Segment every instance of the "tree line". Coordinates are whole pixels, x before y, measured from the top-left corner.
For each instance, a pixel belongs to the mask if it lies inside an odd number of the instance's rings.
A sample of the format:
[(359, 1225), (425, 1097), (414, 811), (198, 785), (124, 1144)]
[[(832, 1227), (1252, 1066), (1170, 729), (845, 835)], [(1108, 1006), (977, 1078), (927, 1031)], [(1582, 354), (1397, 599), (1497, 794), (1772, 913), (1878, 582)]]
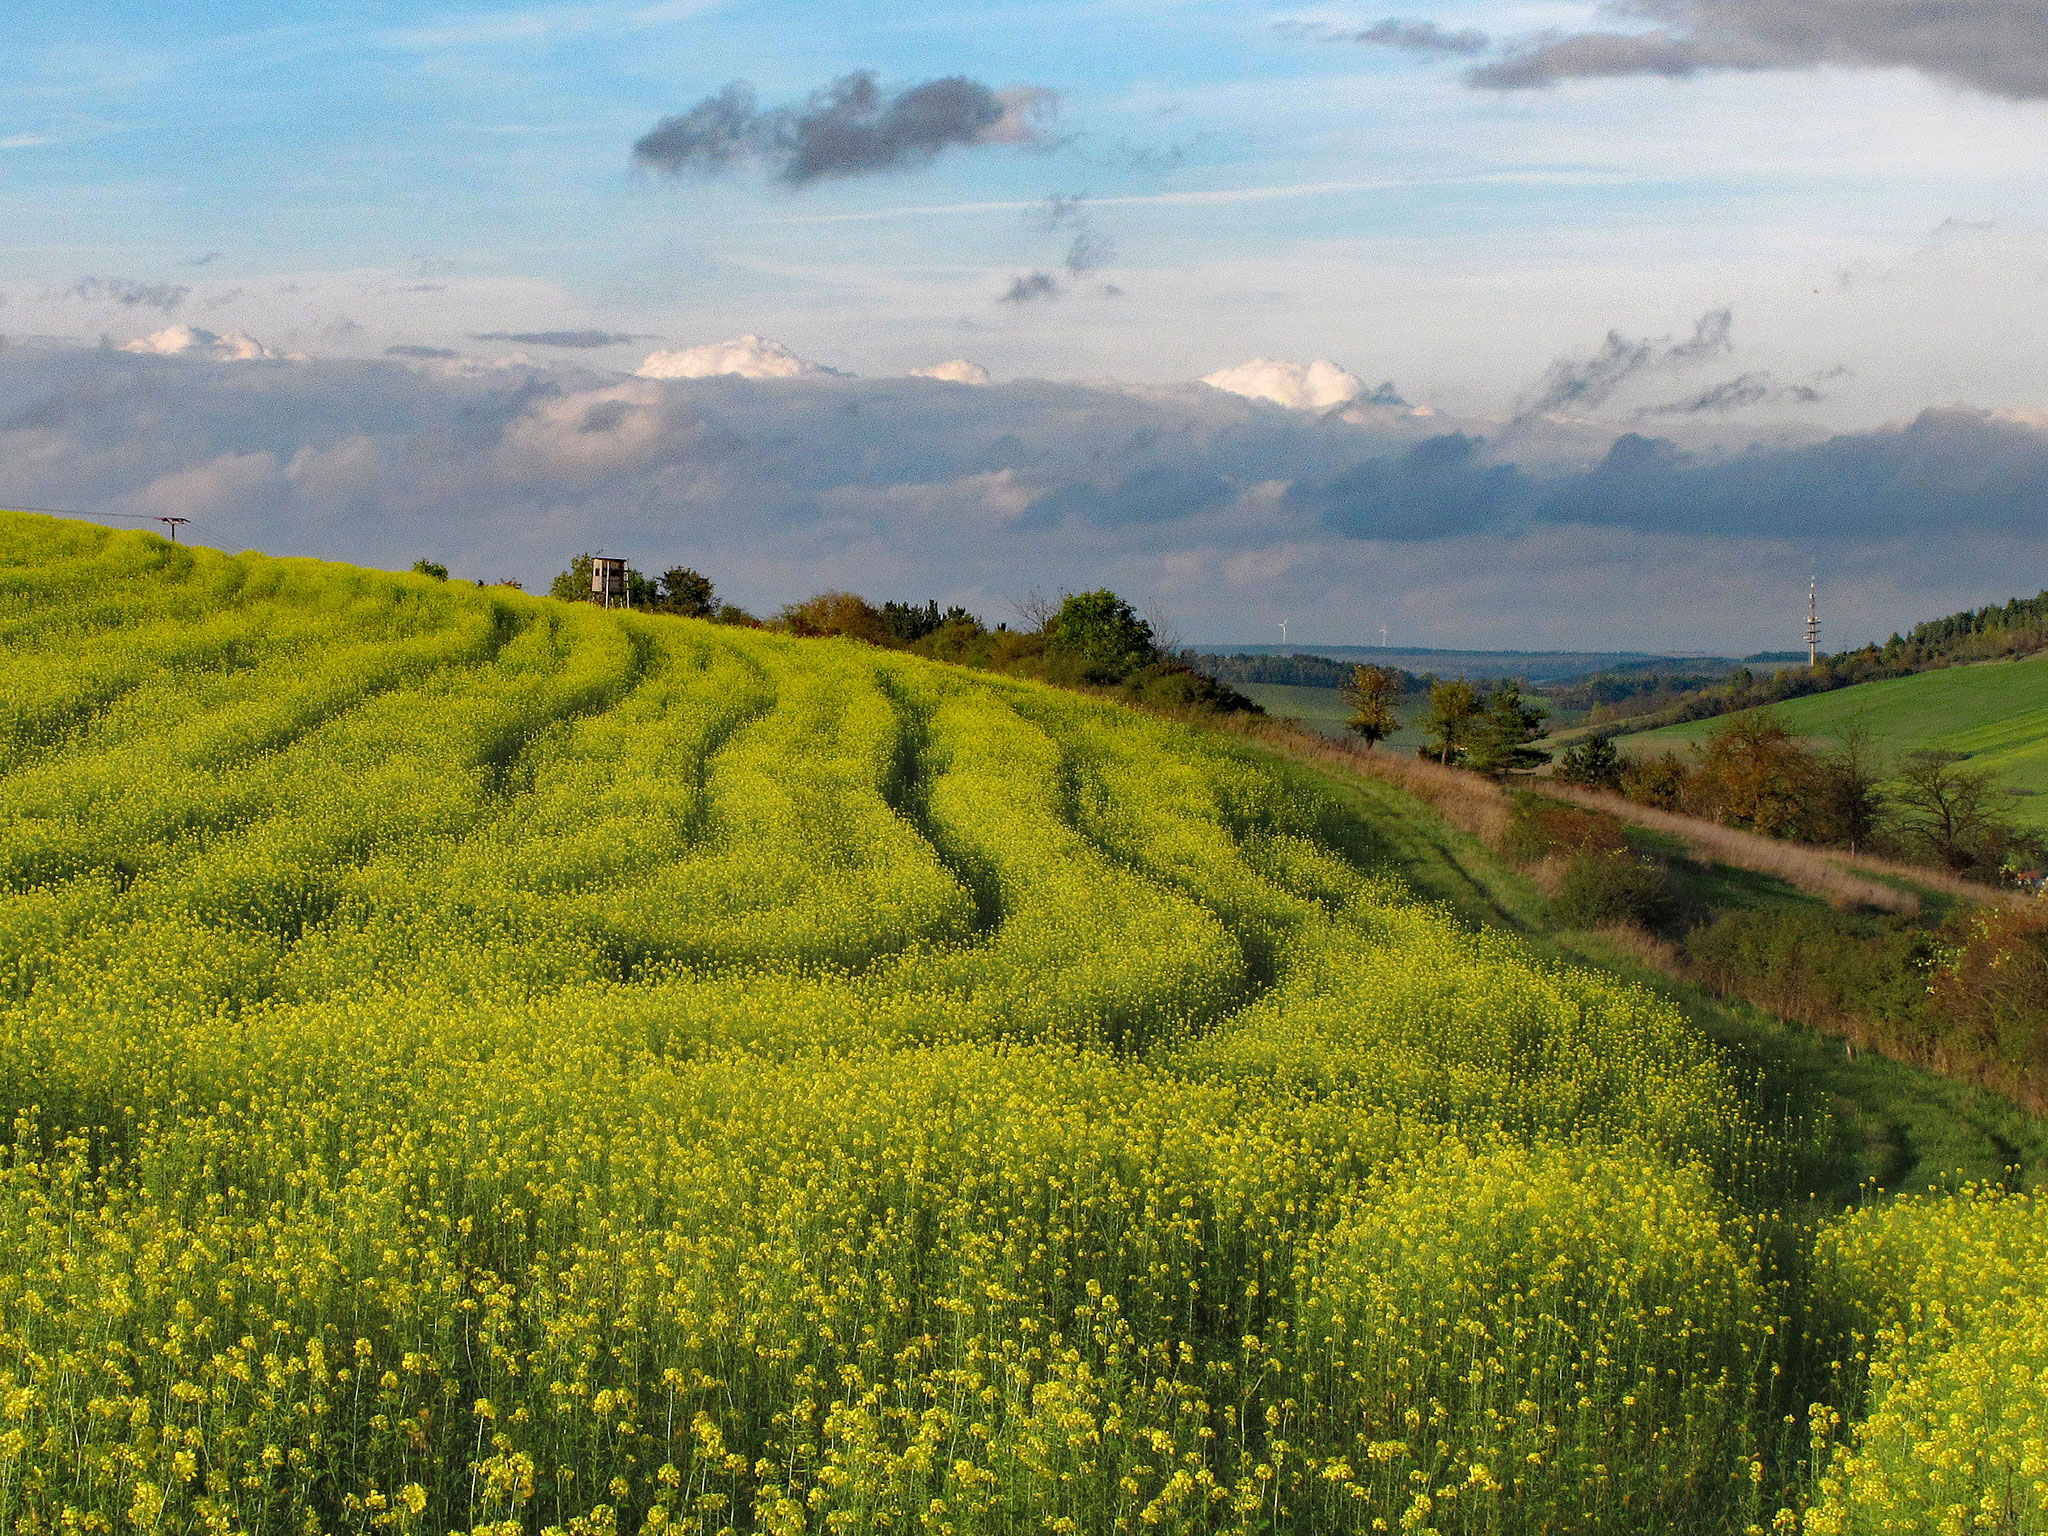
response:
[[(765, 620), (720, 599), (710, 578), (692, 568), (676, 566), (653, 578), (628, 568), (626, 600), (637, 610), (772, 630), (804, 638), (841, 638), (954, 663), (1097, 691), (1114, 691), (1130, 702), (1173, 711), (1216, 714), (1261, 713), (1257, 705), (1229, 685), (1197, 670), (1159, 638), (1156, 626), (1111, 590), (1028, 596), (1019, 606), (1019, 623), (988, 624), (964, 607), (928, 600), (873, 602), (851, 591), (830, 589), (786, 605)], [(564, 601), (591, 601), (591, 555), (578, 555), (550, 586), (550, 595)]]
[(1688, 689), (1658, 686), (1613, 689), (1617, 697), (1593, 701), (1591, 719), (1597, 725), (1628, 718), (1631, 732), (1715, 717), (1858, 684), (1978, 661), (2026, 656), (2048, 647), (2048, 589), (2036, 596), (1956, 613), (1922, 623), (1883, 642), (1819, 657), (1813, 666), (1782, 667), (1766, 675), (1744, 665), (1723, 679)]
[(1777, 716), (1767, 709), (1728, 718), (1693, 751), (1624, 756), (1604, 734), (1585, 738), (1563, 752), (1554, 775), (1560, 783), (1616, 792), (1643, 804), (1696, 815), (1777, 838), (1930, 864), (1989, 881), (2048, 864), (2048, 840), (2015, 820), (2011, 797), (2001, 792), (1989, 770), (1971, 767), (1966, 754), (1947, 750), (1914, 750), (1887, 765), (1867, 732), (1852, 728), (1827, 749), (1795, 737)]

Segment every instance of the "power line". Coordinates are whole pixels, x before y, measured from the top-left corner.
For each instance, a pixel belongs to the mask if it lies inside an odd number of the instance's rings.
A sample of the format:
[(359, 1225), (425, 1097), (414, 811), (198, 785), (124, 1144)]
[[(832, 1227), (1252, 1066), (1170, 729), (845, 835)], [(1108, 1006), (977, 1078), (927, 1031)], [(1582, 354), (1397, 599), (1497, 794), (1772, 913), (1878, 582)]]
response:
[(73, 509), (57, 509), (21, 506), (7, 506), (3, 509), (24, 513), (91, 520), (112, 519), (161, 522), (169, 526), (171, 541), (176, 543), (178, 526), (189, 524), (192, 519), (173, 515), (129, 514), (108, 511), (90, 512)]

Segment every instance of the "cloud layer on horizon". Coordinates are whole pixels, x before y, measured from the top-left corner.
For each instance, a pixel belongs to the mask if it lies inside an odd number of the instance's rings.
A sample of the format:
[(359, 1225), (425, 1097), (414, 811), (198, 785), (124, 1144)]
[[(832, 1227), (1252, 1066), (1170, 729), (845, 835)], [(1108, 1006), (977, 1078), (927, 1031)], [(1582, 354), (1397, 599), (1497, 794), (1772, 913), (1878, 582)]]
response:
[(2040, 584), (2048, 559), (2040, 496), (2048, 481), (2048, 429), (2019, 414), (1940, 408), (1902, 424), (1787, 446), (1695, 454), (1662, 437), (1530, 420), (1486, 423), (1395, 411), (1292, 412), (1200, 384), (1164, 389), (1028, 381), (935, 391), (929, 379), (713, 372), (656, 377), (532, 366), (462, 371), (376, 360), (227, 365), (211, 353), (16, 346), (0, 355), (0, 495), (18, 504), (191, 517), (198, 542), (402, 566), (429, 555), (467, 575), (545, 580), (578, 550), (603, 545), (643, 562), (683, 560), (711, 571), (737, 600), (768, 608), (826, 586), (966, 602), (992, 614), (1025, 589), (1109, 585), (1164, 604), (1195, 639), (1261, 639), (1265, 618), (1326, 614), (1325, 643), (1363, 639), (1368, 616), (1395, 614), (1397, 630), (1419, 642), (1774, 648), (1782, 638), (1754, 628), (1757, 601), (1789, 570), (1802, 594), (1808, 553), (1865, 584), (1840, 621), (1884, 628)]

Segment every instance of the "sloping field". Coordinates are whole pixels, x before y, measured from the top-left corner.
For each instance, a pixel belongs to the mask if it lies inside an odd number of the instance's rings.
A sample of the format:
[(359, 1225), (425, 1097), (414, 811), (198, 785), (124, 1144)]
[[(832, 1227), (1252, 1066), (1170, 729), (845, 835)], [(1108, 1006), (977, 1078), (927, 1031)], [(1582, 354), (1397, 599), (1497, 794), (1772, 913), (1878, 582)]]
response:
[[(2048, 827), (2048, 652), (2017, 660), (1976, 664), (1861, 684), (1772, 706), (1792, 732), (1830, 743), (1846, 728), (1861, 723), (1890, 760), (1925, 747), (1969, 752), (1973, 765), (1992, 770), (2001, 785), (2023, 793), (2014, 810), (2022, 821)], [(1630, 751), (1659, 751), (1702, 741), (1721, 721), (1703, 720), (1616, 739)]]
[[(1998, 1493), (2039, 1529), (2038, 1391), (2007, 1368), (2048, 1293), (2048, 1214), (2021, 1196), (1880, 1204), (1812, 1233), (1772, 1212), (1799, 1158), (1670, 1005), (1592, 974), (1541, 967), (1506, 939), (1471, 935), (1335, 853), (1333, 816), (1221, 741), (1066, 694), (834, 642), (803, 642), (342, 567), (175, 548), (147, 535), (0, 516), (0, 1125), (0, 1531), (1139, 1531), (1744, 1532), (1808, 1489), (1806, 1403), (1883, 1414), (1836, 1452), (1814, 1529), (1849, 1529), (1872, 1498), (1930, 1512)], [(1953, 1404), (1974, 1391), (1971, 1456), (1953, 1454)]]

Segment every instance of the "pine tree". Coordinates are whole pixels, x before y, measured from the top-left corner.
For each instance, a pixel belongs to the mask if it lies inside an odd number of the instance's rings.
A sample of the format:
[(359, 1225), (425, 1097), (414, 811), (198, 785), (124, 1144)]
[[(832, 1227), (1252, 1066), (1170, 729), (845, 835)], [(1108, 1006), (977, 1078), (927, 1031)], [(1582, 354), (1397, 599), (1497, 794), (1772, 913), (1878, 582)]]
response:
[(1496, 778), (1533, 771), (1550, 760), (1550, 754), (1531, 745), (1542, 735), (1547, 710), (1524, 700), (1518, 683), (1511, 679), (1495, 687), (1473, 729), (1467, 766)]

